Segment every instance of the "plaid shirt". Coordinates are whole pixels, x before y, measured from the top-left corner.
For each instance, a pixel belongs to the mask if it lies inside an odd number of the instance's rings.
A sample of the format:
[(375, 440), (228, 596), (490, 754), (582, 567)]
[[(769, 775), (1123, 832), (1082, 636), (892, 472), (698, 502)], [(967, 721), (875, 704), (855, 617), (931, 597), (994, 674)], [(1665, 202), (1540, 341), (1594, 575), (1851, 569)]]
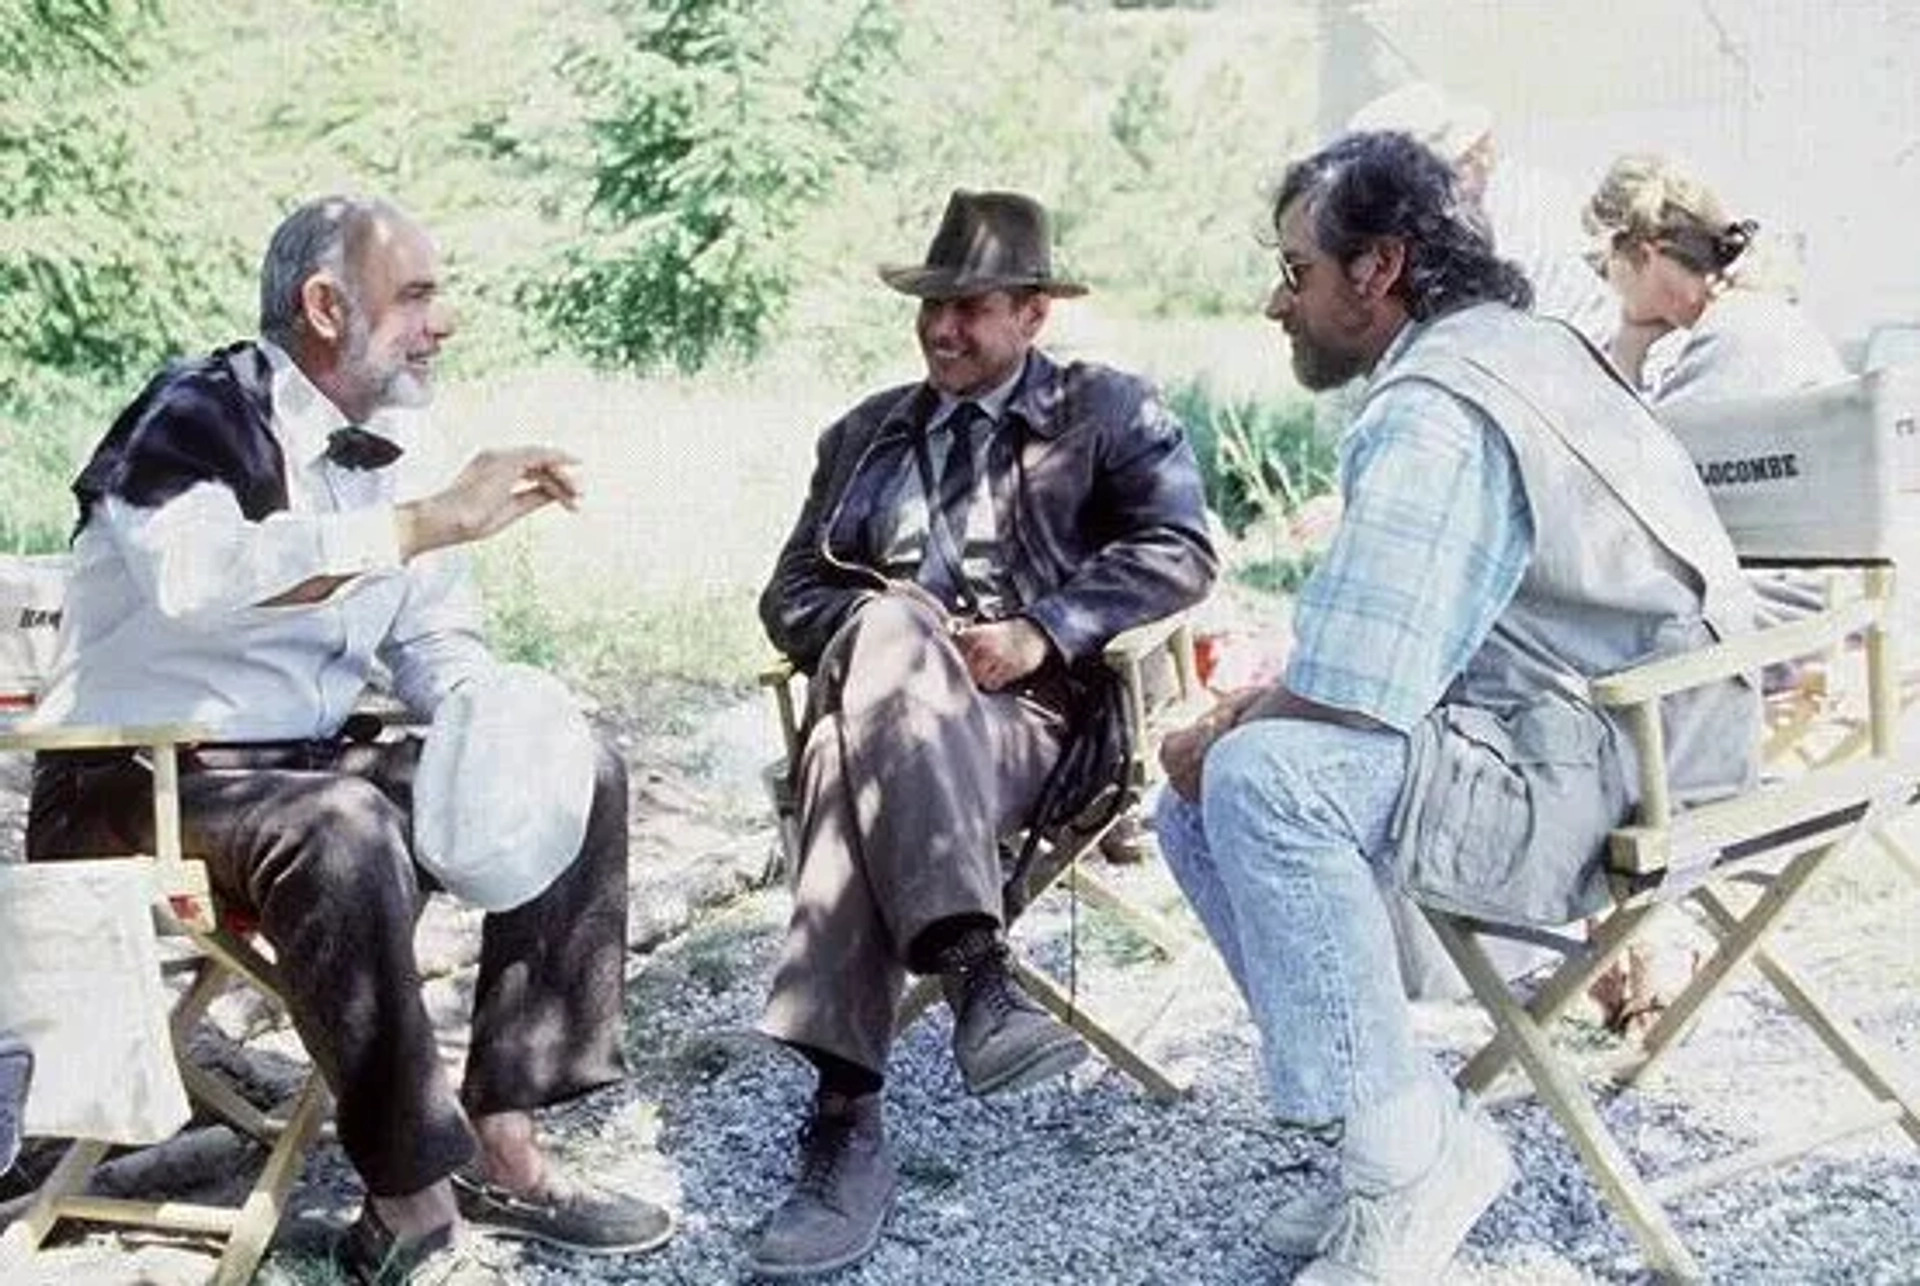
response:
[[(1291, 691), (1319, 703), (1365, 715), (1405, 733), (1433, 708), (1487, 636), (1520, 584), (1533, 549), (1532, 524), (1517, 462), (1504, 435), (1484, 414), (1430, 382), (1414, 381), (1395, 385), (1367, 403), (1342, 444), (1343, 515), (1329, 552), (1299, 593), (1293, 623), (1296, 640), (1285, 678)], [(1384, 371), (1406, 339), (1405, 331), (1379, 366)]]

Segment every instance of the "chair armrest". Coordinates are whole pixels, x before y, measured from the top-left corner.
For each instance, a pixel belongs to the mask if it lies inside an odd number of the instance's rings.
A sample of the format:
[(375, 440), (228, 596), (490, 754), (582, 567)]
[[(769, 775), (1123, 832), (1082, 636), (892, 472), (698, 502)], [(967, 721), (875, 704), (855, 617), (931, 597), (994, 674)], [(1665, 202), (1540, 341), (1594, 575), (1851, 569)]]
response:
[(0, 750), (29, 752), (98, 749), (131, 749), (192, 744), (212, 739), (213, 729), (188, 722), (150, 725), (51, 725), (33, 728), (11, 728), (0, 732)]
[(1590, 691), (1597, 704), (1613, 707), (1631, 706), (1775, 664), (1800, 658), (1840, 645), (1849, 636), (1879, 621), (1885, 610), (1884, 600), (1870, 598), (1849, 601), (1814, 615), (1591, 680)]
[(1125, 673), (1125, 667), (1143, 659), (1157, 649), (1168, 644), (1176, 632), (1188, 627), (1187, 613), (1176, 613), (1171, 615), (1127, 629), (1116, 635), (1105, 646), (1102, 655), (1106, 664)]

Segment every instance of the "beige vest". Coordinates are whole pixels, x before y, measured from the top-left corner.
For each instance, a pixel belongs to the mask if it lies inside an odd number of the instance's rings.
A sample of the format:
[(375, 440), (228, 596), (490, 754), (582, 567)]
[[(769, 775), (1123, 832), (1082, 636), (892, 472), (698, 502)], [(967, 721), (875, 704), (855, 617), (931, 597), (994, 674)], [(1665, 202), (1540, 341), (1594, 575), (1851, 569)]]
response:
[[(1624, 731), (1588, 701), (1588, 679), (1745, 632), (1753, 626), (1755, 601), (1686, 451), (1571, 328), (1485, 303), (1424, 324), (1368, 388), (1369, 400), (1406, 381), (1428, 380), (1487, 415), (1511, 443), (1533, 520), (1534, 554), (1511, 603), (1438, 707), (1412, 735), (1410, 768), (1396, 831), (1397, 867), (1416, 899), (1490, 918), (1555, 925), (1597, 910), (1608, 898), (1600, 861), (1607, 832), (1626, 818), (1637, 796), (1637, 766)], [(1756, 686), (1737, 679), (1674, 695), (1662, 706), (1674, 798), (1693, 803), (1745, 788), (1756, 775), (1761, 711)]]

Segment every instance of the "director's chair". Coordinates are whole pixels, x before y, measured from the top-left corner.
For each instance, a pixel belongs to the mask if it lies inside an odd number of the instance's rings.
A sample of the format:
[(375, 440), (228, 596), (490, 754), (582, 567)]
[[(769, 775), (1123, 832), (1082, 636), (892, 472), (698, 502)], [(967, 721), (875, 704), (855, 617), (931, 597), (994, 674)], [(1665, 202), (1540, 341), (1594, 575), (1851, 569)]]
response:
[[(212, 1282), (227, 1286), (251, 1280), (274, 1234), (308, 1148), (318, 1136), (330, 1107), (329, 1094), (317, 1069), (308, 1071), (296, 1093), (280, 1109), (263, 1112), (222, 1076), (188, 1058), (188, 1042), (209, 1006), (227, 989), (246, 985), (277, 1001), (281, 991), (274, 963), (255, 946), (250, 923), (220, 909), (209, 890), (205, 865), (182, 850), (179, 808), (179, 766), (181, 749), (206, 738), (203, 731), (187, 724), (147, 727), (22, 727), (19, 720), (33, 708), (58, 619), (57, 596), (65, 562), (62, 558), (0, 558), (0, 584), (8, 592), (4, 672), (0, 679), (0, 752), (124, 749), (140, 752), (151, 768), (156, 841), (153, 854), (111, 861), (137, 863), (149, 876), (153, 929), (174, 947), (185, 978), (164, 1019), (181, 1088), (199, 1110), (257, 1141), (265, 1150), (257, 1176), (235, 1206), (108, 1197), (88, 1191), (94, 1172), (119, 1145), (157, 1143), (167, 1135), (142, 1128), (135, 1136), (74, 1138), (21, 1211), (0, 1235), (0, 1281), (27, 1276), (31, 1258), (60, 1223), (71, 1221), (144, 1229), (214, 1240), (222, 1248)], [(14, 878), (57, 877), (74, 862), (7, 868)], [(35, 1074), (38, 1085), (61, 1072), (43, 1062)], [(34, 1098), (29, 1094), (28, 1125), (33, 1126)], [(155, 979), (156, 1000), (166, 994)]]
[[(1148, 908), (1138, 905), (1081, 864), (1157, 777), (1153, 747), (1200, 695), (1190, 627), (1184, 616), (1175, 616), (1124, 632), (1106, 645), (1102, 659), (1120, 683), (1130, 754), (1119, 776), (1071, 819), (1036, 836), (1033, 858), (1017, 879), (1010, 878), (1003, 895), (1003, 917), (1009, 929), (1036, 899), (1057, 888), (1115, 917), (1163, 959), (1171, 960), (1184, 951), (1192, 938)], [(1032, 997), (1155, 1097), (1165, 1100), (1182, 1096), (1190, 1086), (1184, 1077), (1158, 1064), (1139, 1048), (1140, 1033), (1128, 1037), (1093, 1012), (1057, 980), (1017, 952), (1010, 963), (1015, 977)], [(784, 659), (763, 671), (760, 681), (772, 695), (785, 754), (764, 772), (772, 799), (784, 869), (791, 880), (799, 859), (798, 801), (792, 789), (790, 768), (800, 756), (804, 678)], [(896, 1030), (903, 1031), (940, 997), (938, 978), (922, 977), (909, 989), (896, 1016)], [(1003, 869), (1017, 871), (1016, 858), (1028, 836), (1023, 832), (1002, 839)]]
[[(1615, 902), (1583, 940), (1424, 907), (1426, 917), (1495, 1025), (1495, 1033), (1458, 1074), (1461, 1087), (1490, 1098), (1535, 1093), (1565, 1130), (1594, 1179), (1658, 1273), (1673, 1279), (1698, 1280), (1703, 1268), (1676, 1232), (1666, 1206), (1688, 1194), (1871, 1129), (1895, 1124), (1920, 1145), (1920, 1096), (1905, 1070), (1865, 1039), (1783, 955), (1773, 939), (1784, 918), (1817, 882), (1856, 858), (1884, 825), (1912, 804), (1920, 772), (1901, 752), (1893, 599), (1898, 527), (1916, 391), (1909, 374), (1882, 371), (1806, 393), (1689, 408), (1673, 415), (1673, 427), (1697, 460), (1793, 456), (1794, 467), (1767, 479), (1792, 495), (1758, 496), (1709, 486), (1745, 566), (1832, 569), (1858, 582), (1811, 616), (1591, 682), (1591, 700), (1615, 713), (1638, 750), (1640, 799), (1634, 815), (1611, 835), (1603, 855)], [(1864, 1105), (1823, 1125), (1682, 1170), (1649, 1177), (1602, 1118), (1586, 1086), (1591, 1079), (1631, 1088), (1651, 1077), (1746, 965), (1817, 1038), (1865, 1093)], [(1812, 658), (1836, 672), (1853, 668), (1847, 687), (1861, 695), (1857, 747), (1845, 754), (1816, 754), (1736, 797), (1682, 810), (1670, 797), (1660, 703), (1675, 692)], [(1690, 981), (1639, 1041), (1598, 1057), (1577, 1058), (1557, 1038), (1556, 1021), (1657, 917), (1678, 909), (1691, 913), (1716, 944)], [(1484, 943), (1501, 938), (1553, 946), (1565, 962), (1523, 997), (1490, 961)]]

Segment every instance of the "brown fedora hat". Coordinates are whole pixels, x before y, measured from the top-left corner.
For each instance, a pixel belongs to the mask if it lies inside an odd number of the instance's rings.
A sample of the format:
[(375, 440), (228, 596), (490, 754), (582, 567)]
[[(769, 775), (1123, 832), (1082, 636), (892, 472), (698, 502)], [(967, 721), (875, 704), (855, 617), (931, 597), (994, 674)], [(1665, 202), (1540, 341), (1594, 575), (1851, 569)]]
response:
[(1087, 286), (1053, 277), (1051, 267), (1049, 218), (1039, 202), (1023, 194), (1004, 191), (972, 192), (956, 189), (949, 199), (942, 221), (928, 248), (924, 265), (883, 265), (877, 270), (881, 280), (898, 291), (925, 299), (951, 299), (1002, 289), (1034, 289), (1059, 298), (1085, 295)]

